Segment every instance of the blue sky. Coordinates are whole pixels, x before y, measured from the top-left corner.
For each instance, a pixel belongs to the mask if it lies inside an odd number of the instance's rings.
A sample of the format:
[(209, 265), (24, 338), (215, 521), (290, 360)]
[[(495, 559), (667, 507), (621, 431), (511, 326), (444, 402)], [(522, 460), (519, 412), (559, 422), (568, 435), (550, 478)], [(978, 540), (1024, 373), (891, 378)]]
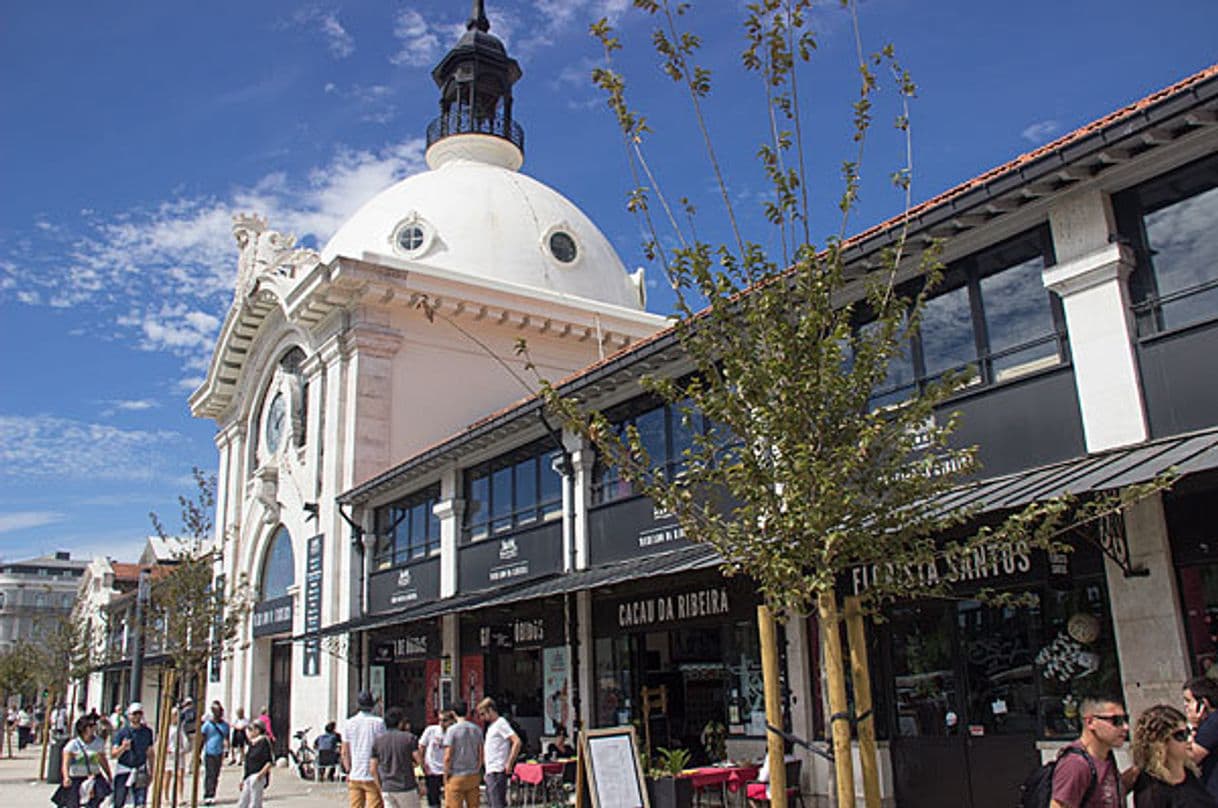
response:
[[(176, 496), (191, 492), (190, 468), (214, 469), (213, 423), (191, 419), (185, 399), (202, 378), (230, 296), (237, 256), (230, 229), (232, 213), (256, 210), (309, 245), (322, 244), (361, 202), (396, 180), (422, 169), (422, 136), (438, 102), (429, 69), (457, 38), (470, 5), (466, 0), (399, 2), (84, 2), (9, 3), (0, 28), (0, 254), (0, 558), (13, 559), (61, 549), (133, 560), (149, 530), (149, 510), (176, 526)], [(913, 112), (915, 203), (1217, 61), (1218, 4), (1214, 0), (977, 2), (973, 0), (871, 0), (858, 7), (865, 50), (891, 41), (920, 88)], [(647, 43), (651, 22), (623, 0), (487, 0), (492, 26), (525, 70), (516, 92), (516, 116), (526, 128), (526, 171), (574, 200), (601, 226), (630, 268), (643, 264), (639, 225), (625, 213), (625, 161), (611, 119), (587, 75), (600, 56), (586, 24), (604, 14), (616, 21), (627, 47), (617, 60), (656, 131), (646, 150), (669, 197), (688, 196), (699, 210), (698, 235), (712, 239), (722, 231), (714, 187), (680, 95), (654, 73)], [(717, 86), (706, 112), (748, 236), (770, 244), (758, 207), (765, 187), (753, 159), (765, 110), (756, 80), (737, 71), (739, 0), (703, 0), (692, 15)], [(833, 1), (814, 11), (820, 49), (802, 78), (817, 234), (836, 232), (837, 165), (848, 156), (849, 103), (855, 90), (852, 27)], [(863, 197), (850, 233), (900, 212), (901, 199), (886, 183), (904, 148), (886, 126), (896, 111), (889, 91), (880, 97), (875, 136), (868, 144)], [(672, 301), (662, 286), (651, 286), (649, 308), (665, 313)]]

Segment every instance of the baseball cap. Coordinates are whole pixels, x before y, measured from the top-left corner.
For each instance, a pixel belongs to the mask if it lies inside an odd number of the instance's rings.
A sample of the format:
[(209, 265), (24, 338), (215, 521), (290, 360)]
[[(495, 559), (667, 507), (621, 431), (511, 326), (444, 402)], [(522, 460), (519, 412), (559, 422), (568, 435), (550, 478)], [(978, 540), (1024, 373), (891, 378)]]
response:
[(138, 702), (132, 702), (127, 710), (127, 714), (131, 715), (138, 712), (142, 713), (144, 710), (142, 703)]

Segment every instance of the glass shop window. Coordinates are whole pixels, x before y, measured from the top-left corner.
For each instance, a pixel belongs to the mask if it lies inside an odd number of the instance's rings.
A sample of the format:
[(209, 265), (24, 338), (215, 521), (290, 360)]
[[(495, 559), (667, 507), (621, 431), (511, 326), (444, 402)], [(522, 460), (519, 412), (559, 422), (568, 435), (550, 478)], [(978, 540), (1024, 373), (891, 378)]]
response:
[(1132, 303), (1139, 335), (1144, 336), (1214, 319), (1218, 313), (1218, 154), (1195, 162), (1115, 195), (1113, 201), (1120, 233), (1133, 246), (1137, 263), (1130, 280)]
[(562, 516), (562, 476), (554, 467), (563, 455), (553, 449), (553, 441), (546, 439), (467, 470), (465, 486), (466, 511), (463, 532), (465, 540), (476, 540), (525, 528)]
[(916, 602), (892, 608), (887, 629), (891, 651), (891, 691), (878, 686), (875, 691), (891, 702), (892, 730), (898, 736), (1032, 735), (1045, 739), (1076, 738), (1079, 732), (1078, 705), (1083, 695), (1093, 692), (1120, 692), (1119, 668), (1104, 587), (1097, 581), (1075, 581), (1069, 589), (1036, 588), (1038, 604), (1033, 607), (998, 606), (973, 600)]
[(440, 522), (433, 509), (440, 498), (440, 490), (438, 484), (376, 509), (375, 516), (376, 544), (374, 554), (374, 569), (381, 570), (427, 556), (440, 547)]

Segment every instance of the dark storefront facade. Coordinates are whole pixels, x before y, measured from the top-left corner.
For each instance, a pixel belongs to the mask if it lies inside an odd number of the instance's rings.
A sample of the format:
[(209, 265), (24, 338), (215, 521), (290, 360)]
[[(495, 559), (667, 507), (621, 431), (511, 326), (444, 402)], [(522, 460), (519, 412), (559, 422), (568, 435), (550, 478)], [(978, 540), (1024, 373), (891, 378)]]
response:
[[(1073, 553), (1049, 559), (1044, 552), (1017, 548), (982, 559), (959, 559), (941, 564), (940, 575), (958, 575), (961, 599), (916, 601), (892, 606), (870, 632), (878, 735), (890, 739), (898, 803), (903, 806), (981, 806), (998, 795), (1017, 796), (1019, 785), (1040, 761), (1038, 742), (1074, 740), (1079, 734), (1078, 705), (1083, 696), (1094, 693), (1121, 693), (1121, 679), (1100, 550), (1081, 543)], [(1030, 595), (1034, 602), (1025, 606), (1003, 606), (968, 598), (983, 586)], [(959, 776), (926, 778), (927, 771), (956, 772)]]

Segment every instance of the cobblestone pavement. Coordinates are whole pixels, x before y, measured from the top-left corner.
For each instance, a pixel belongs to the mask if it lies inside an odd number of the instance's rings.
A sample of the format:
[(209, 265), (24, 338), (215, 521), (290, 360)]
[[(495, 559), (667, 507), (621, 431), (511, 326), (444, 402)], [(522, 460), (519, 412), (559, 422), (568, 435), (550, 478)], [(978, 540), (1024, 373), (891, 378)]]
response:
[[(55, 785), (38, 781), (37, 776), (40, 760), (40, 747), (28, 747), (21, 751), (15, 751), (12, 760), (7, 755), (7, 748), (0, 758), (0, 806), (7, 808), (42, 808), (53, 805), (50, 798), (55, 789)], [(269, 806), (312, 808), (347, 805), (346, 787), (342, 784), (306, 783), (285, 768), (277, 768), (272, 775), (272, 783), (264, 798), (264, 803)], [(235, 805), (237, 801), (240, 768), (236, 766), (225, 766), (220, 777), (216, 806)], [(189, 789), (186, 804), (189, 805)]]

